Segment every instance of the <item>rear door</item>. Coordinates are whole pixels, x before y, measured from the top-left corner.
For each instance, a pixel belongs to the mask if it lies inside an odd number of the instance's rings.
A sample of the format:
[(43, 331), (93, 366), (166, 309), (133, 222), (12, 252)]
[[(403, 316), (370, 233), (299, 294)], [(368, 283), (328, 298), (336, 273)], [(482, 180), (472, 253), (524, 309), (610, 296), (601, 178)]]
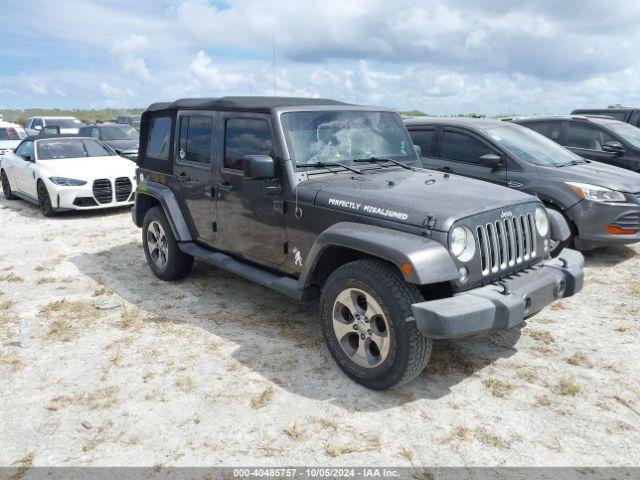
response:
[(35, 178), (34, 173), (35, 161), (34, 142), (30, 141), (27, 141), (22, 143), (16, 151), (16, 157), (13, 170), (16, 184), (18, 191), (28, 195), (33, 198), (36, 198)]
[(286, 260), (285, 246), (286, 242), (281, 178), (270, 180), (260, 180), (244, 179), (243, 158), (247, 155), (270, 155), (277, 161), (273, 131), (269, 115), (262, 115), (254, 113), (226, 112), (221, 114), (220, 131), (222, 135), (220, 149), (220, 161), (217, 167), (215, 190), (222, 240), (225, 250), (231, 250), (247, 258), (264, 264), (276, 266), (282, 264)]
[(199, 112), (189, 111), (178, 113), (176, 125), (176, 139), (174, 151), (174, 184), (178, 199), (190, 225), (191, 230), (197, 240), (206, 244), (214, 244), (218, 235), (217, 230), (216, 207), (212, 192), (213, 180), (213, 154), (215, 147), (215, 137), (214, 133), (218, 119), (218, 112)]
[(617, 154), (603, 151), (602, 147), (605, 143), (619, 140), (598, 126), (590, 124), (575, 122), (567, 122), (567, 126), (565, 146), (581, 157), (613, 165), (623, 166)]

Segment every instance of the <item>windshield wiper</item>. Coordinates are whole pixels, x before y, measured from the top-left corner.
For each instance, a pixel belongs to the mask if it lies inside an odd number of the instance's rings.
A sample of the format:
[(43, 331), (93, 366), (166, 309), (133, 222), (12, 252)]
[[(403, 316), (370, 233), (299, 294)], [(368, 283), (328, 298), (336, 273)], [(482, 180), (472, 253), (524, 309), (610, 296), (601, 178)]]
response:
[(316, 168), (337, 167), (341, 167), (345, 169), (358, 174), (363, 174), (360, 170), (338, 162), (318, 162), (311, 164), (298, 164), (297, 167), (302, 168)]
[(407, 165), (407, 164), (390, 158), (382, 157), (375, 157), (373, 156), (368, 158), (359, 158), (352, 160), (355, 162), (368, 162), (372, 163), (385, 162), (389, 162), (402, 167), (409, 170), (415, 170), (414, 166)]
[(584, 164), (588, 163), (587, 161), (583, 160), (574, 160), (570, 162), (564, 164), (558, 165), (558, 168), (568, 166), (572, 166)]

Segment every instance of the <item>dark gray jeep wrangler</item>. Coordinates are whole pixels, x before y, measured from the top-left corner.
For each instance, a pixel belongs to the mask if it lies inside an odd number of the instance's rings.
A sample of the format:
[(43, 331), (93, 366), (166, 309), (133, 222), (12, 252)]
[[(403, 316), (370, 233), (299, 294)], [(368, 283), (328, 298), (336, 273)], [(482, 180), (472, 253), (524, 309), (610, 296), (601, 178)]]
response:
[(549, 255), (551, 241), (566, 239), (570, 231), (557, 217), (548, 215), (538, 199), (506, 188), (448, 174), (422, 169), (410, 138), (397, 112), (318, 99), (261, 97), (228, 97), (217, 99), (187, 99), (151, 105), (142, 116), (137, 194), (132, 219), (142, 229), (144, 249), (150, 269), (161, 279), (172, 280), (189, 275), (195, 257), (301, 301), (320, 298), (320, 323), (330, 353), (345, 373), (366, 387), (382, 390), (410, 380), (420, 373), (430, 357), (433, 339), (452, 338), (513, 327), (558, 298), (571, 296), (583, 287), (582, 254), (565, 248), (554, 260)]

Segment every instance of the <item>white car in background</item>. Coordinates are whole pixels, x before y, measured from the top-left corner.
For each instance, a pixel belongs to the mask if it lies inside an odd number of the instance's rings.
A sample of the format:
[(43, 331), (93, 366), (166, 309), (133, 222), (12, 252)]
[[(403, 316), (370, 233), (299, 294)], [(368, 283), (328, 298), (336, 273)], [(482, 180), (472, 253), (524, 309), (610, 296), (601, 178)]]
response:
[(27, 134), (23, 127), (18, 124), (7, 122), (0, 120), (0, 156), (4, 155), (8, 151), (15, 149), (22, 140), (27, 137)]
[(56, 129), (58, 134), (78, 134), (80, 128), (84, 126), (83, 122), (72, 116), (38, 116), (36, 117), (30, 117), (28, 120), (25, 128), (30, 135), (37, 135), (41, 133), (46, 129)]
[(11, 200), (17, 197), (38, 204), (44, 216), (53, 216), (59, 211), (97, 209), (125, 206), (133, 204), (136, 181), (135, 177), (136, 163), (119, 156), (101, 141), (91, 137), (42, 136), (29, 136), (19, 144), (15, 151), (9, 152), (0, 158), (0, 180), (5, 198)]

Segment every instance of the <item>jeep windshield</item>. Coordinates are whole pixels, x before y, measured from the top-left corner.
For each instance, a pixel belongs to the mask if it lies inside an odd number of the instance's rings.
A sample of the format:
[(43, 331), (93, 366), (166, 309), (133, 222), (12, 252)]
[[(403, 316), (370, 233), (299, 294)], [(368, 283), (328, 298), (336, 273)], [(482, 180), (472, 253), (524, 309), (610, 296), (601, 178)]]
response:
[(104, 126), (99, 128), (100, 135), (100, 139), (109, 141), (118, 140), (137, 140), (139, 137), (139, 132), (132, 127), (128, 125), (114, 125), (112, 126)]
[(386, 158), (403, 162), (414, 162), (418, 160), (410, 138), (400, 118), (396, 113), (390, 112), (348, 110), (332, 111), (321, 111), (286, 112), (280, 115), (285, 138), (291, 158), (298, 167), (311, 167), (317, 165), (320, 169), (323, 164), (350, 163), (359, 159)]
[(558, 167), (586, 162), (580, 157), (539, 133), (522, 126), (514, 125), (508, 125), (496, 127), (488, 127), (484, 129), (485, 133), (517, 159), (539, 166), (550, 167)]

